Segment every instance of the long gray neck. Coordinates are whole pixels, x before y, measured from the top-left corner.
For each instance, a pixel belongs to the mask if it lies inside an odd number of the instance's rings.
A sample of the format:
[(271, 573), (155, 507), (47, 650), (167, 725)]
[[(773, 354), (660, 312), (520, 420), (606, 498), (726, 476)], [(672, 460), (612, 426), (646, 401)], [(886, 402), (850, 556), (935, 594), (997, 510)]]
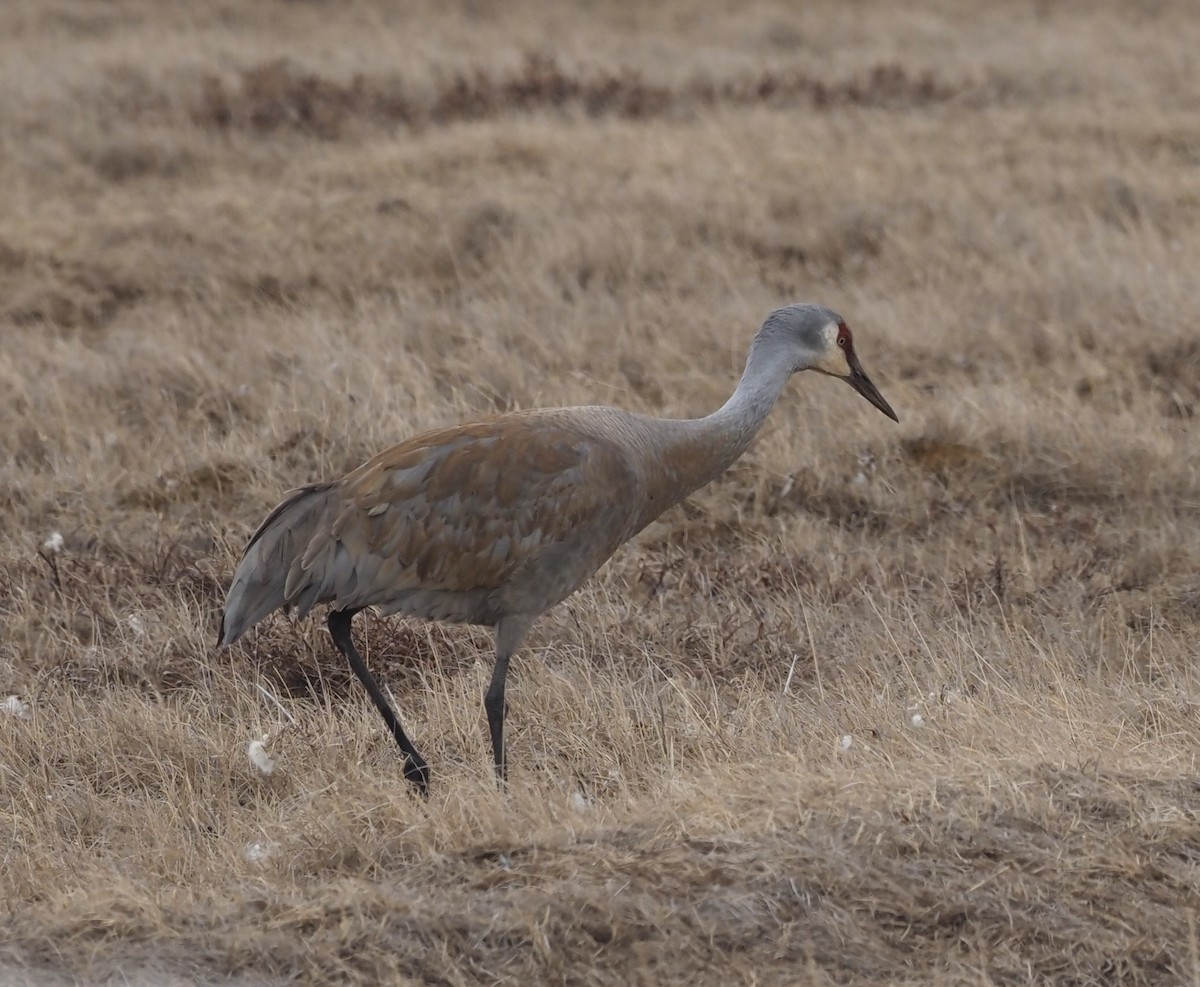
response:
[(719, 468), (713, 476), (722, 471), (739, 457), (757, 433), (792, 374), (793, 369), (772, 343), (759, 337), (755, 340), (750, 350), (744, 371), (734, 392), (722, 407), (708, 416), (690, 423), (698, 426), (711, 438), (724, 434), (735, 439), (732, 457)]
[(765, 340), (760, 336), (754, 341), (742, 376), (734, 392), (722, 407), (706, 417), (689, 420), (657, 420), (652, 437), (654, 460), (648, 481), (650, 495), (641, 524), (647, 524), (667, 508), (676, 504), (723, 472), (741, 456), (759, 430), (792, 373), (792, 368), (772, 340)]

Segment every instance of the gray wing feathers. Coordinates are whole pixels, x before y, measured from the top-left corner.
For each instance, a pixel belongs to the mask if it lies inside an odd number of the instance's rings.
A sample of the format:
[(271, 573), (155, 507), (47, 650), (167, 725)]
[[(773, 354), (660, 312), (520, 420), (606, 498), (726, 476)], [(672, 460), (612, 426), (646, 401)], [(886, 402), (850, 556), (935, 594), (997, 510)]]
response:
[(503, 609), (538, 613), (572, 592), (635, 530), (632, 525), (641, 510), (639, 478), (623, 451), (612, 442), (536, 417), (511, 417), (430, 433), (386, 451), (339, 481), (300, 488), (273, 510), (257, 531), (235, 573), (222, 623), (220, 644), (233, 643), (254, 624), (276, 609), (294, 607), (301, 616), (322, 602), (343, 609), (369, 606), (443, 619), (491, 623)]

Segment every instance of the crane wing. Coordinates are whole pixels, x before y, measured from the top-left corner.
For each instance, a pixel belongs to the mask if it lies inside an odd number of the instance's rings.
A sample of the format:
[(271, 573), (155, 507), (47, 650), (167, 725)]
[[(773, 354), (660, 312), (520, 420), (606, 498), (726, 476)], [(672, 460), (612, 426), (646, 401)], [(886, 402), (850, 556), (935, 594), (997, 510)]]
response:
[(427, 433), (382, 452), (341, 481), (336, 506), (291, 565), (284, 594), (303, 612), (317, 602), (330, 601), (337, 607), (382, 606), (413, 592), (483, 596), (504, 586), (519, 572), (536, 572), (539, 562), (553, 561), (574, 589), (624, 541), (637, 511), (635, 475), (624, 454), (614, 444), (535, 416), (515, 416)]

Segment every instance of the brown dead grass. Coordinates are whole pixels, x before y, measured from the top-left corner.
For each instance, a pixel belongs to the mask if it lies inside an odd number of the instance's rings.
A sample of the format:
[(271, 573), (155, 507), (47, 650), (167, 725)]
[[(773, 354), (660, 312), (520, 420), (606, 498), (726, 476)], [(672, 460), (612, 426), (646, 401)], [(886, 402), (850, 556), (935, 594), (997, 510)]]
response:
[[(930, 71), (913, 78), (901, 64), (876, 64), (864, 76), (832, 84), (795, 69), (785, 72), (769, 70), (745, 79), (694, 78), (676, 87), (648, 82), (631, 68), (577, 74), (566, 71), (552, 56), (528, 52), (518, 70), (498, 77), (483, 68), (449, 77), (424, 96), (412, 93), (402, 80), (381, 80), (357, 74), (346, 84), (301, 70), (282, 58), (243, 70), (236, 85), (227, 85), (219, 76), (208, 76), (190, 114), (197, 126), (264, 134), (286, 127), (327, 140), (337, 139), (356, 123), (375, 128), (398, 125), (420, 128), (542, 110), (579, 111), (588, 117), (611, 116), (637, 120), (687, 111), (695, 113), (720, 105), (808, 105), (821, 110), (853, 105), (892, 108), (921, 106), (954, 98), (981, 98), (978, 94), (937, 82)], [(126, 168), (110, 168), (118, 178), (145, 167), (135, 157)]]
[[(1200, 447), (1197, 442), (1200, 281), (1200, 131), (1191, 78), (1200, 22), (1190, 4), (809, 4), (509, 5), (71, 3), (18, 1), (0, 11), (0, 95), (5, 117), (0, 251), (0, 696), (23, 694), (33, 717), (0, 714), (0, 981), (20, 983), (499, 983), (1179, 984), (1200, 981), (1200, 720)], [(212, 649), (221, 596), (246, 534), (288, 486), (342, 471), (410, 432), (505, 408), (601, 401), (668, 416), (706, 412), (727, 396), (756, 323), (771, 306), (802, 297), (832, 304), (856, 327), (865, 361), (904, 422), (897, 429), (840, 384), (807, 376), (794, 383), (742, 464), (653, 527), (537, 628), (511, 679), (511, 790), (491, 784), (479, 701), (491, 660), (485, 631), (366, 619), (360, 639), (436, 772), (432, 799), (409, 794), (389, 740), (318, 622), (269, 621), (232, 653)], [(265, 733), (278, 770), (259, 776), (245, 746)]]

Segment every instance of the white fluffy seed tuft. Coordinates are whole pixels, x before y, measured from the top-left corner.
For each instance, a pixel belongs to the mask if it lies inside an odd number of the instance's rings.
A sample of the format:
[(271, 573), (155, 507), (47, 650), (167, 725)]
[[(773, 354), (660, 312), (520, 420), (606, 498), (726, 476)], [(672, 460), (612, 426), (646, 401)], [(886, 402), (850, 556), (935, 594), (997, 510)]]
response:
[(53, 554), (61, 552), (64, 546), (64, 536), (58, 531), (52, 531), (45, 539), (42, 543), (42, 549), (46, 552)]
[(14, 694), (9, 696), (0, 707), (0, 711), (20, 719), (28, 719), (32, 718), (32, 712), (31, 705), (19, 696)]
[(243, 851), (244, 859), (248, 862), (258, 864), (265, 863), (269, 858), (273, 856), (278, 848), (277, 844), (270, 842), (256, 842), (258, 841), (247, 844)]
[(270, 776), (276, 768), (276, 763), (270, 756), (265, 746), (268, 736), (264, 735), (263, 739), (252, 739), (247, 746), (247, 755), (250, 762), (263, 776)]

